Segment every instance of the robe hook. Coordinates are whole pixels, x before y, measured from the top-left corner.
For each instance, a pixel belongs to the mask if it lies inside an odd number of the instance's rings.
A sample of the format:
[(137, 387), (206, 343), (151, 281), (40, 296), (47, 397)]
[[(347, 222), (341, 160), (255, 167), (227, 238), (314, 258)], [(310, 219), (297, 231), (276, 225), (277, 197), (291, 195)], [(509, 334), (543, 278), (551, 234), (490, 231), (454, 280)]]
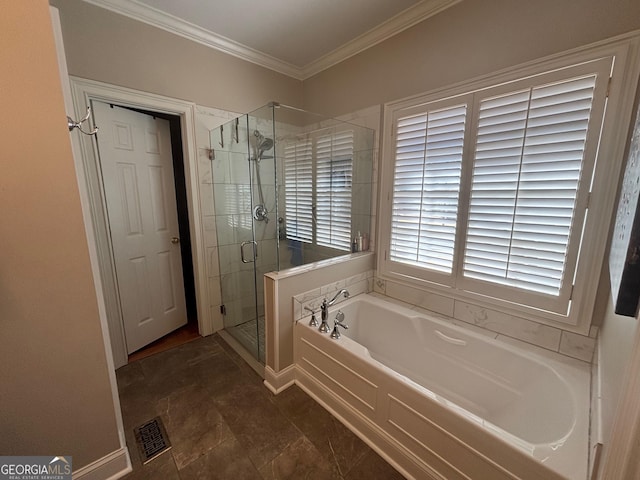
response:
[(96, 126), (91, 132), (87, 132), (82, 129), (82, 124), (90, 118), (91, 114), (91, 108), (89, 105), (87, 108), (87, 112), (86, 116), (79, 121), (74, 121), (71, 117), (67, 116), (67, 120), (68, 128), (70, 132), (75, 128), (76, 128), (82, 133), (86, 135), (95, 135), (99, 128)]

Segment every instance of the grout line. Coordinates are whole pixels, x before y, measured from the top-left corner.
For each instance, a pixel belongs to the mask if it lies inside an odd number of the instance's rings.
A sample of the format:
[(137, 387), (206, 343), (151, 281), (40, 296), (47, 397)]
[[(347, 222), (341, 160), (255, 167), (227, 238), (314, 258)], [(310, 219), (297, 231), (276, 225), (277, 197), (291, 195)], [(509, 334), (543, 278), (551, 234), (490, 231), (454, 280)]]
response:
[(335, 452), (334, 450), (330, 439), (327, 439), (332, 455), (334, 461), (338, 470), (339, 475), (344, 478), (344, 474), (343, 474), (338, 461), (336, 457)]

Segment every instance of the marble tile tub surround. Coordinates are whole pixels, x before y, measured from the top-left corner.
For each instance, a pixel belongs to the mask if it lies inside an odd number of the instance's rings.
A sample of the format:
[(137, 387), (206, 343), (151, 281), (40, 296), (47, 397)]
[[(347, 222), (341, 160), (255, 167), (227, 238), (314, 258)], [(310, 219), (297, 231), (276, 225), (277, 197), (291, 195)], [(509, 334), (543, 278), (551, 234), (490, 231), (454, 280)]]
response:
[(396, 299), (419, 311), (423, 310), (453, 323), (505, 341), (515, 340), (521, 343), (531, 345), (588, 363), (592, 362), (595, 346), (598, 327), (592, 327), (589, 336), (585, 336), (528, 320), (524, 318), (511, 315), (474, 305), (466, 302), (456, 300), (384, 279), (373, 277), (373, 291), (383, 295), (392, 300)]
[[(373, 281), (374, 271), (371, 270), (355, 275), (349, 277), (297, 295), (293, 297), (293, 319), (295, 323), (302, 318), (309, 315), (308, 311), (303, 308), (307, 307), (317, 312), (319, 322), (320, 306), (324, 298), (330, 299), (340, 290), (345, 288), (349, 291), (350, 297), (363, 293), (368, 293), (373, 291)], [(336, 300), (334, 307), (346, 299), (345, 297), (341, 296)]]

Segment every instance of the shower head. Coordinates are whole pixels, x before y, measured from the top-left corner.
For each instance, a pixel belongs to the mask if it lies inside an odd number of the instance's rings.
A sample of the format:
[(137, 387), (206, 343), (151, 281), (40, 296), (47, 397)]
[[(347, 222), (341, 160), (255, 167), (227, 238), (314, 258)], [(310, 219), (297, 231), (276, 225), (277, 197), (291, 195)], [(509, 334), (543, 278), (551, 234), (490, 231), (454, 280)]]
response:
[(274, 141), (271, 138), (263, 137), (259, 144), (258, 145), (258, 150), (261, 152), (267, 151), (272, 149), (274, 145)]
[(256, 159), (258, 162), (262, 159), (264, 152), (272, 149), (274, 145), (273, 139), (265, 137), (260, 134), (258, 144), (256, 148)]

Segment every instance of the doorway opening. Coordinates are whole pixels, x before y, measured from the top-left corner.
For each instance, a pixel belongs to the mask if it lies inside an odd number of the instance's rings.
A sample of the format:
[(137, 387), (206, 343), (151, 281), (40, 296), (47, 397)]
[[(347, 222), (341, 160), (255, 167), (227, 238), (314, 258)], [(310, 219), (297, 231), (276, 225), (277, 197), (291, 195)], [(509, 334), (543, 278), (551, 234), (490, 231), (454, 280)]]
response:
[(132, 107), (123, 107), (144, 114), (169, 121), (170, 129), (175, 188), (180, 238), (182, 239), (180, 244), (186, 301), (188, 324), (198, 330), (197, 309), (195, 291), (195, 284), (193, 266), (193, 256), (191, 246), (191, 241), (187, 195), (186, 180), (182, 142), (182, 130), (179, 116), (160, 112), (156, 112)]
[(98, 138), (98, 154), (101, 167), (108, 222), (127, 351), (129, 361), (168, 349), (198, 337), (198, 322), (183, 146), (181, 120), (177, 115), (110, 103), (92, 101), (95, 119), (103, 123), (106, 128)]

